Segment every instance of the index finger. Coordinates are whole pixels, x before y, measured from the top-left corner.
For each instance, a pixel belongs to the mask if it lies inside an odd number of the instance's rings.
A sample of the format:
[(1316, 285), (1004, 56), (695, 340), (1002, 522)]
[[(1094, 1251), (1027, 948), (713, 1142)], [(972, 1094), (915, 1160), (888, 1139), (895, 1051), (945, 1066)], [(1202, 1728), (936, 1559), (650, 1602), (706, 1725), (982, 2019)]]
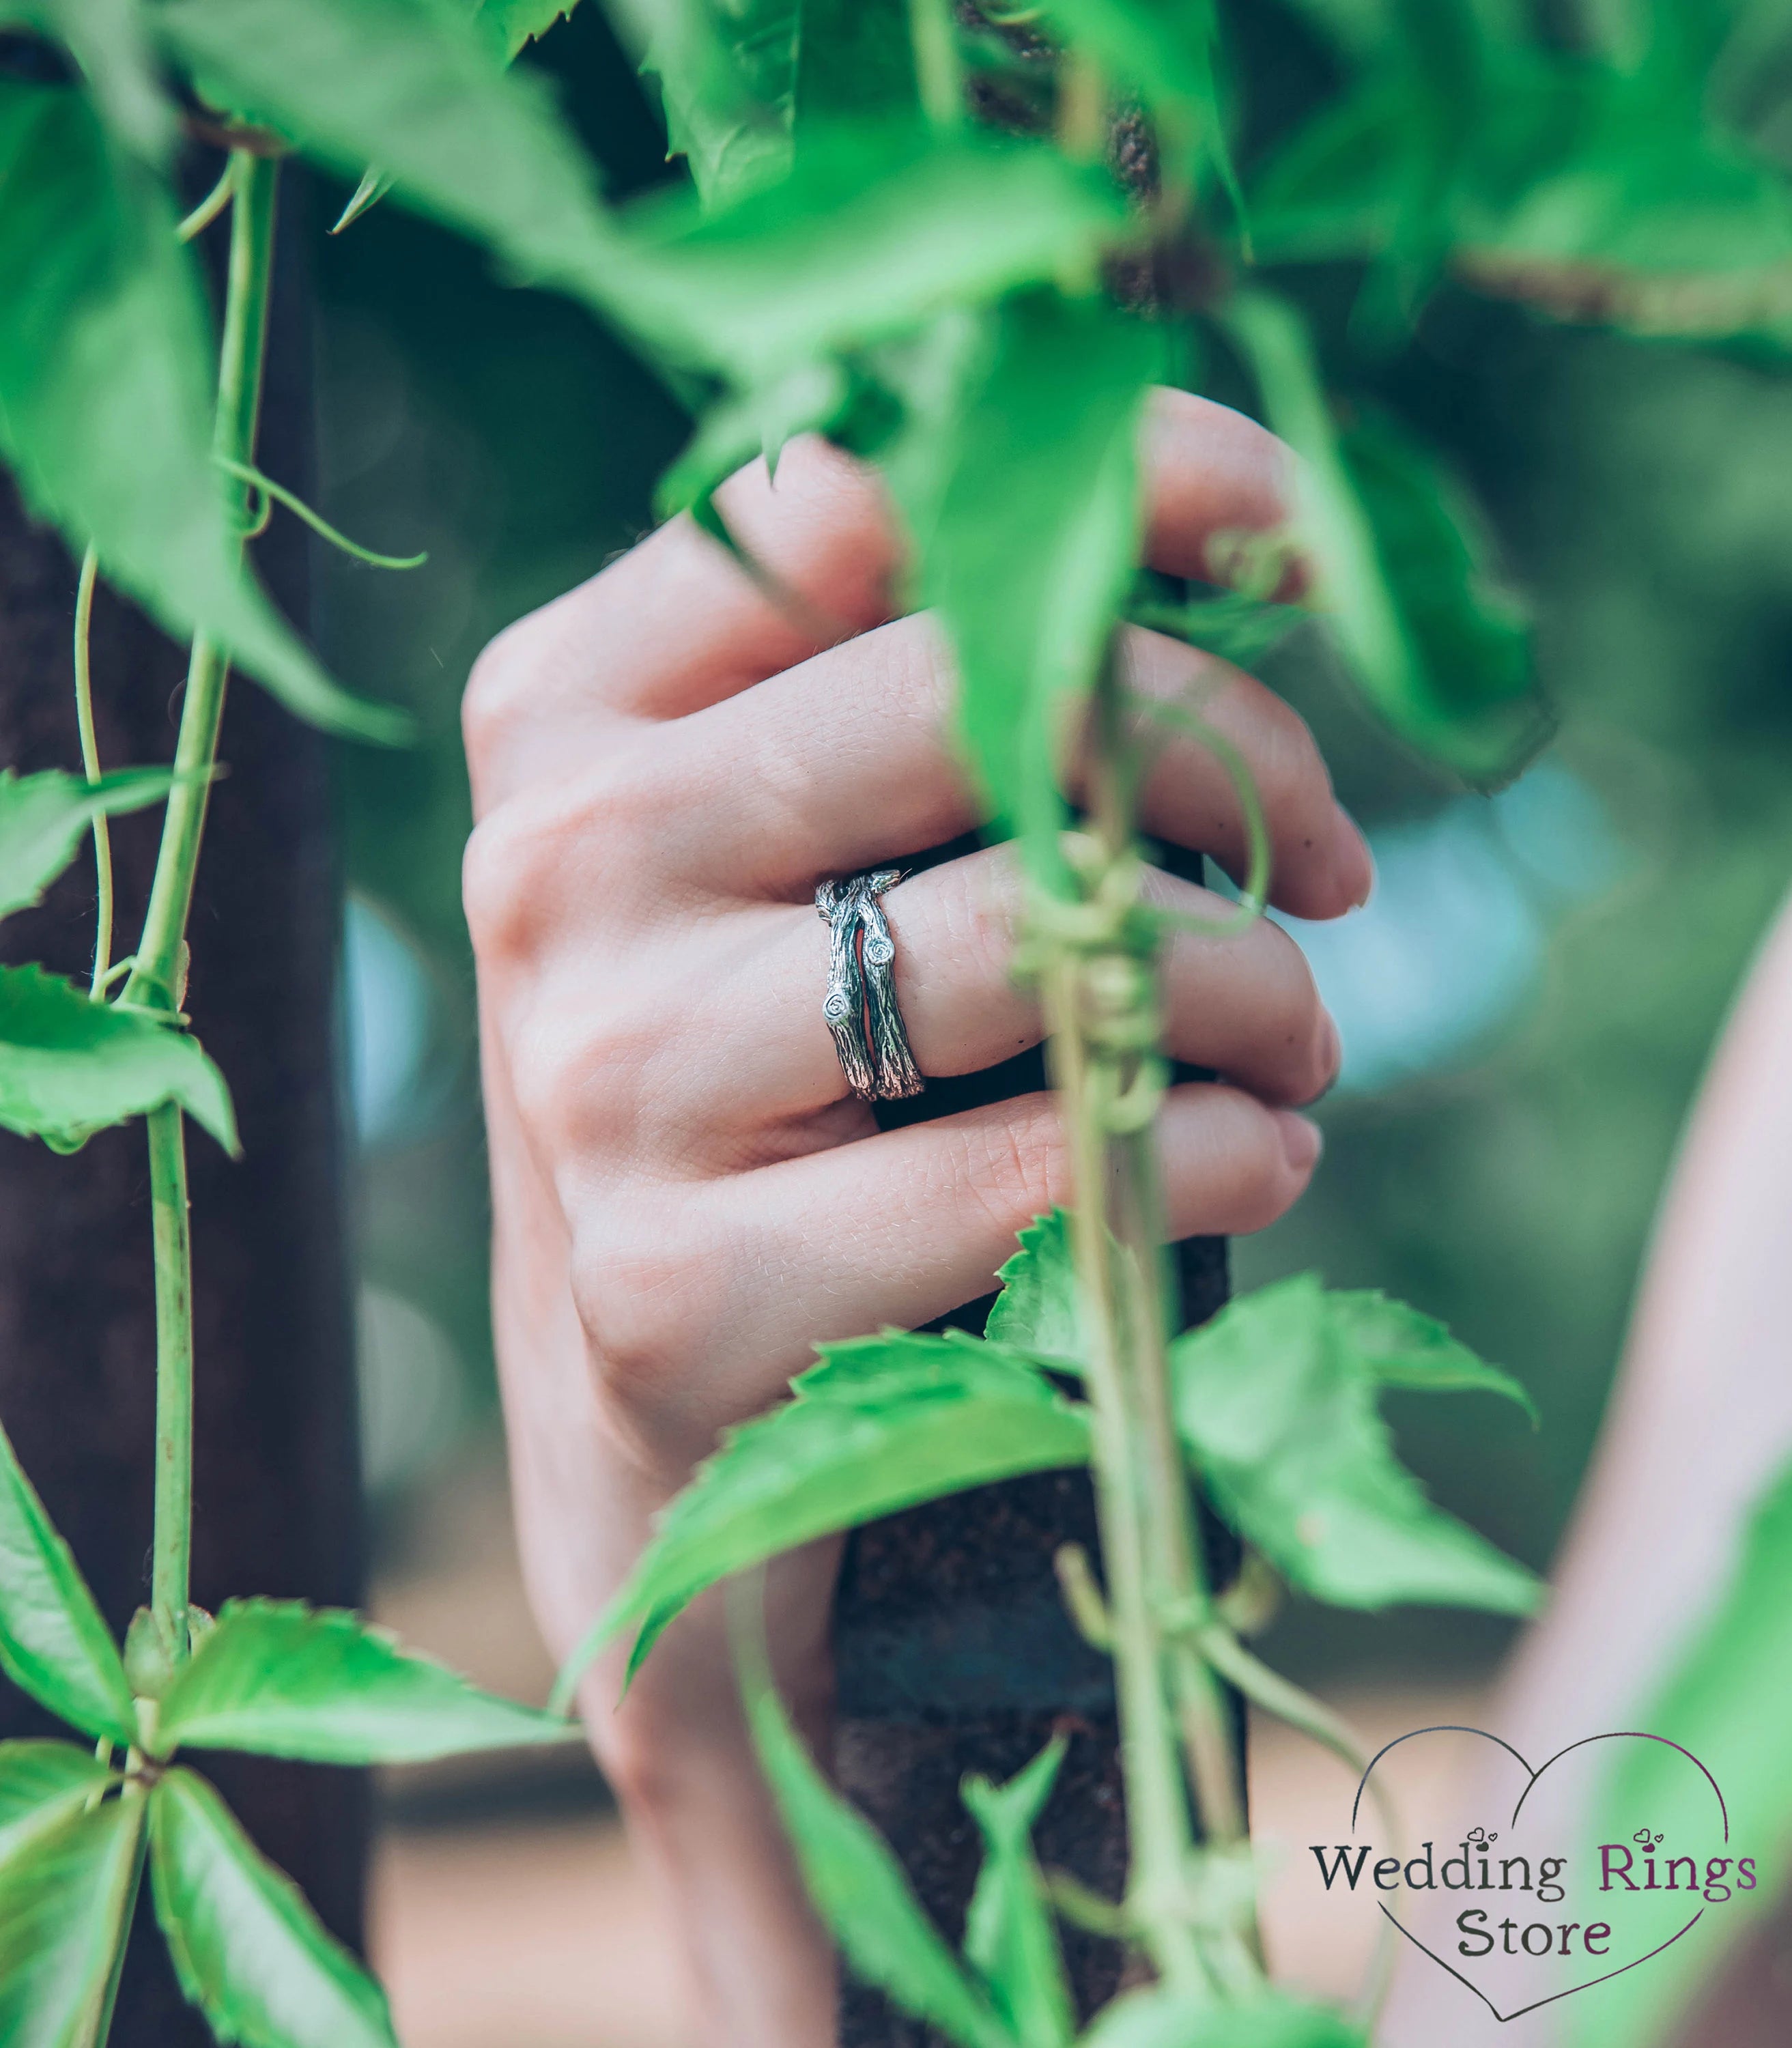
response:
[[(487, 752), (494, 737), (523, 773), (531, 756), (564, 758), (569, 716), (582, 710), (657, 719), (679, 717), (731, 696), (892, 616), (902, 550), (897, 521), (875, 469), (808, 435), (783, 451), (774, 478), (762, 460), (735, 475), (718, 492), (718, 505), (744, 549), (801, 603), (782, 606), (688, 515), (673, 521), (593, 578), (513, 628), (498, 646), (510, 642), (529, 681), (508, 704), (502, 661), (474, 685), (506, 715), (487, 721)], [(1153, 393), (1142, 427), (1148, 560), (1167, 573), (1222, 580), (1227, 537), (1274, 532), (1290, 517), (1294, 458), (1276, 436), (1241, 413), (1194, 394), (1160, 389)]]

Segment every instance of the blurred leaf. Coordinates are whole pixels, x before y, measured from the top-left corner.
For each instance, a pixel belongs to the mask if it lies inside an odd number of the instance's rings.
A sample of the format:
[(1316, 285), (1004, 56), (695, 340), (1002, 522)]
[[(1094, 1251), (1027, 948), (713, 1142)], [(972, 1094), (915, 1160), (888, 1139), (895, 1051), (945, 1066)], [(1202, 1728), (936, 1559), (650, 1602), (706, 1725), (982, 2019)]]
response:
[(14, 1682), (60, 1718), (88, 1734), (128, 1746), (137, 1740), (136, 1712), (118, 1650), (68, 1546), (53, 1527), (3, 1430), (0, 1429), (0, 1667)]
[(1616, 265), (1647, 273), (1710, 274), (1773, 268), (1792, 262), (1792, 192), (1778, 167), (1712, 126), (1690, 79), (1671, 97), (1619, 77), (1585, 73), (1537, 81), (1535, 107), (1512, 107), (1501, 116), (1513, 131), (1463, 200), (1456, 232), (1478, 256)]
[(49, 1740), (0, 1741), (0, 1868), (76, 1810), (119, 1782), (116, 1775), (90, 1752), (66, 1741)]
[(155, 69), (139, 0), (28, 0), (23, 13), (67, 45), (91, 86), (100, 111), (113, 135), (157, 167), (165, 164), (176, 134), (173, 111)]
[(86, 2048), (104, 2034), (141, 1866), (144, 1808), (141, 1798), (109, 1798), (90, 1812), (77, 1812), (0, 1865), (0, 2039), (10, 2048)]
[(1577, 2048), (1643, 2048), (1670, 2037), (1697, 1981), (1751, 1936), (1781, 1896), (1792, 1852), (1792, 1747), (1785, 1740), (1785, 1703), (1792, 1689), (1792, 1468), (1784, 1468), (1766, 1490), (1747, 1528), (1738, 1566), (1716, 1615), (1678, 1656), (1675, 1670), (1647, 1712), (1634, 1724), (1664, 1740), (1623, 1744), (1584, 1833), (1588, 1844), (1628, 1839), (1635, 1820), (1612, 1833), (1614, 1815), (1647, 1812), (1650, 1825), (1675, 1843), (1695, 1843), (1712, 1829), (1710, 1786), (1670, 1744), (1679, 1744), (1711, 1768), (1721, 1786), (1736, 1836), (1730, 1846), (1755, 1857), (1758, 1888), (1719, 1902), (1724, 1948), (1671, 1948), (1656, 1961), (1643, 1985), (1622, 1976), (1605, 1989), (1596, 2011), (1581, 2014), (1570, 2038)]
[(1084, 262), (1125, 224), (1119, 199), (1100, 176), (1076, 169), (1050, 148), (971, 134), (939, 139), (906, 126), (867, 123), (810, 134), (792, 176), (720, 214), (701, 215), (688, 200), (651, 201), (632, 215), (643, 241), (632, 250), (627, 299), (631, 317), (699, 354), (739, 385), (762, 386), (799, 363), (903, 332), (943, 308), (985, 299)]
[(542, 36), (559, 21), (570, 17), (579, 0), (478, 0), (476, 12), (486, 19), (500, 39), (507, 59), (514, 60), (529, 42)]
[(1288, 1278), (1234, 1301), (1208, 1324), (1177, 1339), (1172, 1348), (1173, 1398), (1178, 1430), (1221, 1513), (1295, 1587), (1336, 1605), (1374, 1609), (1400, 1602), (1463, 1606), (1521, 1615), (1534, 1611), (1542, 1590), (1534, 1577), (1463, 1524), (1431, 1505), (1417, 1480), (1397, 1461), (1375, 1406), (1376, 1366), (1356, 1341), (1366, 1322), (1375, 1336), (1380, 1327), (1348, 1298), (1341, 1316), (1313, 1274)]
[(481, 1691), (444, 1666), (400, 1647), (390, 1637), (342, 1609), (314, 1610), (301, 1602), (253, 1600), (227, 1601), (194, 1655), (181, 1667), (161, 1703), (156, 1728), (158, 1749), (186, 1744), (338, 1763), (414, 1762), (476, 1750), (564, 1741), (576, 1732), (566, 1722)]
[(1176, 603), (1135, 600), (1127, 609), (1130, 623), (1174, 638), (1250, 671), (1294, 630), (1308, 621), (1308, 615), (1298, 606), (1270, 603), (1238, 592), (1220, 592), (1213, 596)]
[(645, 42), (641, 68), (658, 78), (665, 115), (669, 154), (685, 156), (704, 204), (721, 207), (783, 176), (790, 168), (799, 50), (805, 29), (803, 0), (616, 0), (616, 12), (634, 22)]
[(967, 1914), (964, 1953), (982, 1976), (1014, 2036), (1028, 2048), (1068, 2048), (1076, 2032), (1075, 2014), (1057, 1938), (1055, 1918), (1033, 1849), (1032, 1831), (1052, 1792), (1068, 1744), (1059, 1734), (1025, 1769), (999, 1788), (982, 1776), (967, 1777), (961, 1793), (984, 1838), (984, 1858)]
[(655, 488), (655, 510), (663, 519), (702, 502), (732, 473), (764, 454), (772, 465), (787, 440), (805, 432), (828, 430), (836, 423), (852, 398), (852, 382), (844, 367), (832, 361), (801, 363), (763, 388), (723, 398), (707, 409), (692, 436)]
[(41, 1138), (56, 1150), (77, 1150), (94, 1132), (171, 1102), (180, 1105), (235, 1156), (240, 1150), (229, 1092), (223, 1076), (195, 1038), (171, 1022), (90, 999), (86, 991), (34, 965), (0, 968), (0, 1127)]
[(1543, 744), (1551, 727), (1538, 697), (1527, 615), (1492, 575), (1489, 537), (1478, 510), (1438, 459), (1390, 416), (1364, 407), (1341, 440), (1344, 463), (1368, 517), (1377, 551), (1402, 619), (1426, 702), (1440, 708), (1453, 762), (1470, 773), (1479, 762), (1495, 763), (1508, 774)]
[(1393, 730), (1421, 750), (1476, 782), (1508, 778), (1546, 737), (1548, 727), (1533, 694), (1523, 626), (1487, 584), (1476, 537), (1445, 495), (1449, 487), (1436, 461), (1385, 421), (1364, 421), (1340, 444), (1303, 322), (1287, 303), (1260, 289), (1235, 294), (1226, 323), (1256, 377), (1267, 422), (1302, 456), (1301, 536), (1318, 573), (1315, 605), (1329, 614), (1350, 668), (1370, 703)]
[(1088, 1453), (1084, 1418), (1022, 1360), (956, 1333), (941, 1337), (895, 1333), (819, 1348), (823, 1363), (794, 1380), (792, 1401), (731, 1433), (658, 1519), (656, 1534), (630, 1576), (562, 1670), (552, 1704), (563, 1706), (589, 1660), (628, 1625), (641, 1625), (629, 1668), (636, 1669), (664, 1625), (706, 1586), (814, 1538), (995, 1479), (1083, 1464)]
[(992, 316), (986, 347), (967, 355), (955, 403), (910, 426), (932, 460), (890, 474), (921, 548), (921, 600), (936, 608), (955, 651), (960, 674), (959, 726), (995, 819), (1023, 831), (1035, 862), (1053, 863), (1064, 807), (1056, 775), (1065, 719), (1092, 685), (1135, 571), (1142, 520), (1135, 447), (1139, 412), (1161, 349), (1159, 332), (1099, 303), (1038, 293), (1007, 301)]
[(758, 1757), (780, 1809), (813, 1903), (858, 1978), (884, 1991), (902, 2009), (941, 2030), (964, 2048), (1017, 2048), (1012, 2035), (919, 1906), (894, 1855), (871, 1827), (825, 1782), (790, 1724), (774, 1689), (761, 1673), (745, 1687), (747, 1709)]
[(1169, 1990), (1153, 1988), (1127, 1993), (1104, 2009), (1083, 2040), (1082, 2048), (1367, 2048), (1363, 2031), (1336, 2011), (1294, 2002), (1273, 1993), (1254, 2004), (1216, 2006)]
[(1453, 1336), (1443, 1323), (1377, 1290), (1336, 1290), (1327, 1294), (1328, 1314), (1345, 1342), (1364, 1362), (1381, 1387), (1422, 1391), (1484, 1391), (1510, 1399), (1523, 1410), (1535, 1426), (1540, 1418), (1529, 1391), (1511, 1375), (1484, 1362)]
[(803, 0), (797, 96), (797, 146), (801, 150), (807, 127), (847, 118), (920, 118), (908, 0)]
[(1158, 142), (1169, 177), (1191, 187), (1203, 161), (1211, 165), (1244, 228), (1246, 206), (1226, 137), (1215, 72), (1220, 23), (1212, 0), (1048, 0), (1047, 15), (1071, 46), (1088, 49), (1113, 80), (1135, 94), (1154, 115)]
[(211, 458), (212, 347), (193, 259), (174, 239), (176, 221), (166, 193), (140, 165), (113, 151), (81, 92), (0, 80), (0, 444), (31, 508), (60, 525), (77, 552), (92, 542), (107, 575), (179, 636), (204, 626), (296, 714), (332, 730), (390, 741), (406, 729), (396, 714), (352, 698), (331, 681), (239, 568), (224, 483)]
[(170, 772), (158, 769), (132, 769), (114, 772), (91, 785), (79, 776), (50, 770), (20, 778), (10, 769), (0, 770), (0, 917), (37, 903), (45, 888), (69, 865), (95, 817), (139, 809), (165, 797), (175, 779)]
[(301, 8), (281, 0), (171, 0), (153, 17), (170, 47), (214, 87), (347, 176), (358, 179), (368, 163), (378, 164), (400, 200), (490, 246), (518, 277), (553, 284), (614, 314), (622, 261), (619, 239), (598, 196), (592, 165), (559, 116), (546, 80), (525, 67), (506, 72), (469, 13), (429, 0), (309, 0)]
[(377, 1984), (318, 1922), (295, 1885), (259, 1854), (208, 1782), (178, 1767), (163, 1775), (150, 1796), (150, 1865), (154, 1904), (183, 1993), (203, 2011), (219, 2042), (250, 2048), (397, 2048), (384, 1996)]
[(1036, 1219), (1018, 1234), (1021, 1249), (999, 1270), (1003, 1288), (991, 1310), (985, 1328), (988, 1340), (1080, 1373), (1086, 1364), (1088, 1348), (1070, 1246), (1067, 1212), (1060, 1208)]
[(1405, 78), (1379, 76), (1340, 99), (1323, 106), (1273, 153), (1251, 183), (1249, 201), (1254, 249), (1259, 263), (1322, 262), (1369, 256), (1386, 246), (1392, 237), (1411, 175), (1411, 85)]

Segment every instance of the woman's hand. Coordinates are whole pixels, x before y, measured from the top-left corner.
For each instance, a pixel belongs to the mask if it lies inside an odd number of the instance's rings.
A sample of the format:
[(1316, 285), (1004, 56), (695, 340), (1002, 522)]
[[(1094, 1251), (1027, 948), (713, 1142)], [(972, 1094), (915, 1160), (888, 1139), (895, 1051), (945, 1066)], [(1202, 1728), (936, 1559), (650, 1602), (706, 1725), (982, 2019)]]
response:
[[(885, 1133), (848, 1092), (822, 1013), (829, 937), (813, 904), (816, 883), (936, 848), (976, 825), (979, 809), (949, 736), (953, 681), (942, 638), (926, 616), (890, 617), (896, 544), (874, 478), (810, 440), (734, 479), (722, 498), (732, 529), (808, 609), (772, 605), (723, 549), (683, 518), (496, 640), (476, 665), (464, 707), (477, 824), (466, 858), (466, 905), (478, 961), (495, 1208), (497, 1333), (525, 1568), (544, 1633), (563, 1656), (628, 1570), (658, 1509), (727, 1425), (769, 1407), (822, 1341), (924, 1323), (987, 1291), (1025, 1223), (1069, 1195), (1053, 1100), (1037, 1094)], [(644, 1848), (671, 1881), (696, 1965), (709, 2041), (813, 2048), (833, 2039), (832, 1970), (750, 1755), (715, 1603), (703, 1600), (666, 1631), (620, 1709), (619, 1659), (599, 1664), (582, 1689), (588, 1728)], [(1333, 1078), (1338, 1041), (1293, 941), (1263, 921), (1231, 939), (1177, 938), (1166, 962), (1169, 1049), (1224, 1078), (1171, 1090), (1159, 1126), (1167, 1212), (1177, 1236), (1259, 1229), (1304, 1189), (1320, 1149), (1317, 1129), (1294, 1111)], [(1038, 1041), (1038, 1007), (1009, 977), (1020, 895), (1010, 855), (998, 848), (916, 873), (882, 899), (896, 941), (896, 985), (917, 1064), (936, 1077), (982, 1069)], [(1131, 632), (1124, 650), (1135, 688), (1197, 701), (1243, 754), (1263, 797), (1274, 845), (1274, 902), (1302, 917), (1332, 917), (1367, 898), (1372, 868), (1303, 723), (1259, 683), (1166, 638)], [(1151, 560), (1169, 573), (1204, 575), (1214, 541), (1282, 526), (1287, 454), (1259, 427), (1205, 401), (1162, 394), (1147, 431)], [(1236, 793), (1216, 759), (1190, 741), (1164, 739), (1142, 796), (1145, 828), (1243, 873), (1247, 841)], [(820, 1733), (829, 1704), (828, 1619), (837, 1543), (784, 1560), (769, 1580), (773, 1651), (797, 1713)], [(1158, 900), (1219, 913), (1205, 892), (1160, 875)]]

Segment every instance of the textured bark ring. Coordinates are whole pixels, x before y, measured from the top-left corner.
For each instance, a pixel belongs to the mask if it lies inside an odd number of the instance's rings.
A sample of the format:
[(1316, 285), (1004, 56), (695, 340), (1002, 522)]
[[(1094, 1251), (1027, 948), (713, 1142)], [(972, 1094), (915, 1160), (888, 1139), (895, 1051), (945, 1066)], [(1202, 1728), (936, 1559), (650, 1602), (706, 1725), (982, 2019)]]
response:
[(829, 979), (823, 1010), (848, 1088), (860, 1100), (896, 1100), (919, 1094), (925, 1084), (910, 1051), (894, 982), (894, 941), (878, 898), (902, 879), (902, 870), (885, 868), (822, 883), (815, 894), (817, 912), (831, 929)]

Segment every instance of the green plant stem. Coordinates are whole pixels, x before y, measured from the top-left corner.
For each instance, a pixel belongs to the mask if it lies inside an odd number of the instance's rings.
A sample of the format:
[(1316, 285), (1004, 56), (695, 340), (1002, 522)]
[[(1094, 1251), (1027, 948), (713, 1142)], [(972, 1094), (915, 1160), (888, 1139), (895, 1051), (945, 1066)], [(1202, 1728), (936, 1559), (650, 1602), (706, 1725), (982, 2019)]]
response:
[(193, 1354), (189, 1216), (182, 1115), (176, 1105), (165, 1104), (150, 1111), (147, 1118), (157, 1329), (157, 1373), (151, 1601), (159, 1632), (175, 1662), (185, 1655), (188, 1643), (188, 1616), (191, 1546)]
[[(126, 999), (180, 1007), (180, 963), (210, 792), (228, 667), (223, 650), (203, 631), (192, 642), (174, 766), (180, 779), (170, 793), (149, 909)], [(235, 464), (252, 464), (259, 408), (271, 264), (277, 165), (273, 161), (239, 150), (232, 155), (234, 187), (231, 231), (214, 442), (214, 453)], [(231, 479), (246, 526), (250, 487)]]
[[(148, 1120), (157, 1329), (157, 1432), (151, 1577), (153, 1612), (170, 1656), (177, 1662), (188, 1654), (192, 1490), (192, 1332), (190, 1248), (182, 1114), (171, 1105), (152, 1112)], [(185, 934), (215, 759), (228, 665), (222, 649), (204, 632), (192, 640), (174, 765), (179, 778), (169, 797), (144, 931), (122, 1000), (177, 1014), (184, 1000)], [(277, 167), (273, 161), (239, 150), (231, 156), (231, 227), (214, 440), (215, 453), (235, 464), (253, 463), (261, 393), (272, 258)], [(234, 483), (242, 524), (246, 526), (247, 487)]]
[[(1122, 1097), (1153, 1088), (1154, 1055), (1115, 1047), (1136, 1044), (1145, 997), (1144, 968), (1118, 928), (1111, 949), (1082, 954), (1066, 945), (1052, 954), (1045, 977), (1055, 1080), (1062, 1099), (1076, 1196), (1072, 1247), (1092, 1331), (1092, 1435), (1134, 1860), (1128, 1906), (1163, 1975), (1173, 1981), (1212, 1969), (1224, 1986), (1235, 1989), (1255, 1968), (1238, 1944), (1204, 1957), (1185, 1914), (1193, 1837), (1188, 1795), (1192, 1789), (1208, 1844), (1225, 1848), (1245, 1835), (1240, 1775), (1228, 1706), (1208, 1661), (1173, 1617), (1206, 1610), (1208, 1592), (1195, 1531), (1190, 1491), (1171, 1410), (1168, 1361), (1169, 1279), (1152, 1132), (1148, 1118), (1117, 1112)], [(1134, 783), (1119, 678), (1109, 664), (1098, 682), (1093, 711), (1089, 824), (1104, 873), (1134, 859)], [(1119, 1032), (1103, 1033), (1100, 991), (1122, 990)]]
[[(91, 785), (101, 781), (101, 771), (93, 712), (91, 661), (91, 625), (98, 566), (96, 550), (90, 545), (84, 553), (77, 586), (73, 644), (73, 668), (80, 748), (86, 778)], [(103, 995), (109, 969), (114, 920), (114, 882), (108, 821), (103, 813), (95, 816), (92, 825), (96, 876), (96, 932), (91, 992), (95, 999)]]
[[(1371, 1761), (1348, 1724), (1328, 1707), (1261, 1662), (1224, 1625), (1214, 1622), (1197, 1631), (1196, 1641), (1204, 1660), (1247, 1698), (1330, 1752), (1361, 1779)], [(1391, 1983), (1394, 1954), (1394, 1931), (1391, 1922), (1383, 1922), (1358, 2007), (1359, 2015), (1367, 2023), (1375, 2018)], [(1399, 1852), (1405, 1832), (1383, 1782), (1371, 1775), (1367, 1789), (1387, 1832), (1390, 1852)]]
[(1076, 1200), (1071, 1239), (1080, 1289), (1092, 1323), (1087, 1382), (1092, 1412), (1092, 1449), (1119, 1716), (1131, 1863), (1127, 1906), (1161, 1973), (1172, 1984), (1208, 1984), (1197, 1942), (1180, 1909), (1193, 1839), (1166, 1687), (1158, 1625), (1151, 1608), (1138, 1473), (1126, 1396), (1125, 1342), (1107, 1250), (1108, 1142), (1078, 1020), (1078, 962), (1061, 955), (1046, 970), (1046, 1001), (1051, 1025), (1053, 1079), (1063, 1102)]

